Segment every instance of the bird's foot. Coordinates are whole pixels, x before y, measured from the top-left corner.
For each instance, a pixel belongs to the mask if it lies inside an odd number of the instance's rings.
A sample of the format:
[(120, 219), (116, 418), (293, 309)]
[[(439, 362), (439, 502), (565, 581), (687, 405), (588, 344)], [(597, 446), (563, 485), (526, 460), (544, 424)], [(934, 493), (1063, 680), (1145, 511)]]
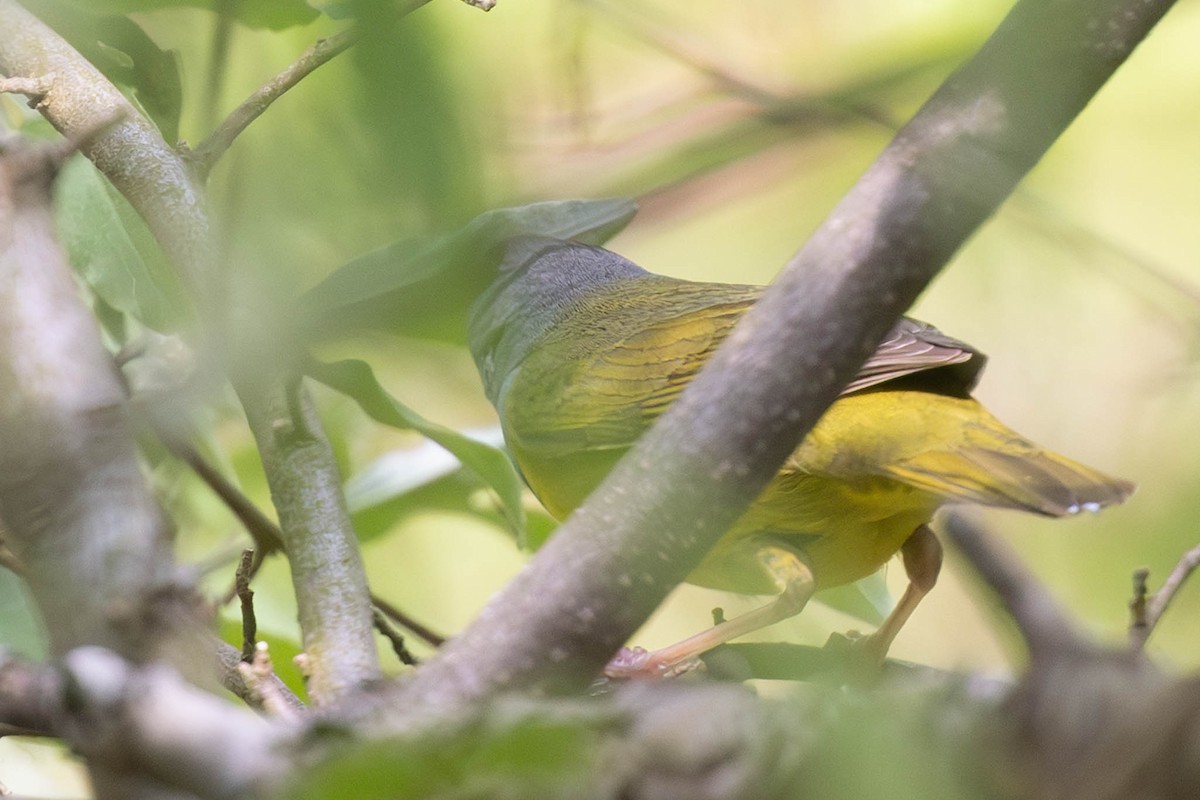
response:
[(886, 658), (889, 642), (873, 634), (864, 634), (854, 629), (843, 634), (837, 633), (831, 634), (825, 645), (825, 649), (838, 655), (847, 670), (864, 679), (872, 675), (878, 675)]
[(621, 649), (617, 654), (605, 667), (604, 674), (606, 678), (620, 680), (639, 678), (672, 678), (703, 667), (703, 663), (700, 658), (693, 656), (680, 659), (671, 657), (662, 651), (649, 651), (640, 647), (626, 648)]

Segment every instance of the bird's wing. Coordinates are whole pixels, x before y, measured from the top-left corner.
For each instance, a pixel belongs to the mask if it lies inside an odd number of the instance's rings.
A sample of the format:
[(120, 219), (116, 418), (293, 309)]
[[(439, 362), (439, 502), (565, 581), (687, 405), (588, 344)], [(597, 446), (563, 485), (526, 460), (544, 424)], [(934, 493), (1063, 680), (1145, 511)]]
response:
[[(762, 291), (757, 287), (733, 287), (717, 302), (709, 302), (697, 307), (683, 286), (682, 293), (671, 300), (676, 310), (616, 341), (599, 345), (564, 366), (561, 354), (538, 370), (535, 355), (522, 368), (542, 373), (543, 380), (530, 382), (542, 396), (537, 403), (521, 403), (525, 409), (537, 409), (537, 419), (515, 420), (512, 428), (522, 447), (535, 449), (547, 455), (582, 450), (618, 449), (630, 447), (651, 423), (678, 397)], [(984, 358), (962, 343), (947, 337), (931, 326), (903, 317), (842, 394), (849, 394), (902, 377), (950, 366), (957, 369), (930, 390), (966, 394)]]
[(931, 325), (902, 316), (842, 394), (849, 394), (917, 373), (929, 373), (925, 378), (929, 390), (956, 395), (966, 395), (973, 387), (986, 361), (984, 356), (965, 343), (943, 334)]
[(658, 310), (669, 309), (667, 316), (643, 316), (654, 321), (611, 341), (603, 341), (603, 331), (595, 331), (593, 336), (580, 336), (578, 331), (571, 332), (575, 352), (567, 353), (565, 347), (545, 344), (527, 357), (521, 367), (522, 376), (511, 392), (522, 396), (509, 398), (505, 403), (510, 433), (515, 434), (519, 447), (535, 449), (546, 456), (583, 450), (624, 449), (632, 445), (659, 414), (674, 401), (757, 298), (757, 287), (737, 287), (718, 302), (703, 302), (687, 296), (685, 284), (683, 294), (659, 299)]

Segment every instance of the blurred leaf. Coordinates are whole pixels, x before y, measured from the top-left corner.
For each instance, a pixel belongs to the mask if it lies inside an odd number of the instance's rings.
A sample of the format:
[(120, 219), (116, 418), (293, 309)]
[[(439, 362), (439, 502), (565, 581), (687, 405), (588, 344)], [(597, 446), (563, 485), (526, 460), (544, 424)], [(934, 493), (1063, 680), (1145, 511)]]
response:
[(177, 279), (139, 217), (86, 159), (74, 158), (65, 165), (56, 184), (56, 204), (60, 236), (68, 251), (72, 266), (107, 305), (157, 330), (171, 330), (178, 324), (185, 306)]
[(23, 581), (17, 575), (6, 569), (0, 569), (0, 646), (35, 660), (45, 659), (48, 655), (48, 645), (41, 622), (31, 601), (27, 595)]
[(820, 591), (815, 595), (815, 599), (825, 605), (874, 625), (880, 625), (892, 609), (894, 603), (882, 571), (878, 571), (856, 582)]
[(523, 713), (493, 711), (484, 719), (458, 726), (423, 730), (421, 735), (356, 745), (303, 773), (278, 796), (304, 800), (390, 800), (403, 797), (436, 797), (444, 800), (478, 798), (522, 800), (544, 798), (587, 798), (608, 796), (612, 788), (600, 789), (603, 778), (599, 744), (607, 723), (602, 712), (553, 715), (533, 708)]
[(531, 233), (599, 245), (621, 230), (637, 211), (631, 199), (614, 199), (554, 201), (487, 211), (453, 234), (393, 244), (351, 260), (301, 298), (301, 317), (308, 333), (326, 337), (354, 330), (382, 329), (424, 338), (433, 338), (459, 344), (466, 343), (466, 310), (495, 277), (497, 246), (512, 236)]
[(376, 168), (384, 173), (391, 192), (408, 200), (421, 223), (434, 225), (429, 230), (458, 224), (484, 207), (482, 149), (476, 129), (464, 119), (471, 105), (465, 102), (471, 87), (456, 85), (448, 64), (449, 44), (436, 16), (404, 14), (413, 4), (382, 0), (355, 0), (347, 4), (362, 35), (350, 55), (358, 73), (357, 90), (346, 97), (352, 112), (367, 120), (365, 146), (378, 151), (373, 158)]
[(319, 16), (318, 11), (310, 6), (306, 0), (66, 0), (65, 4), (77, 10), (100, 14), (118, 15), (174, 8), (200, 8), (231, 15), (240, 22), (252, 28), (263, 28), (278, 30), (311, 22)]
[[(459, 461), (438, 445), (428, 442), (416, 447), (385, 454), (346, 482), (346, 495), (356, 533), (360, 541), (365, 542), (383, 535), (412, 514), (436, 511), (468, 514), (512, 533), (501, 504), (495, 501), (487, 485), (471, 471), (463, 469)], [(545, 542), (557, 527), (558, 522), (542, 511), (526, 512), (523, 541), (516, 541), (522, 548), (535, 550)], [(485, 430), (467, 435), (488, 442)], [(489, 492), (483, 503), (482, 492)]]
[[(445, 448), (427, 439), (415, 447), (390, 452), (378, 458), (349, 480), (346, 485), (347, 502), (352, 510), (380, 504), (454, 473), (460, 468), (461, 462)], [(503, 448), (503, 437), (499, 427), (462, 432), (465, 437), (497, 449)]]
[(318, 381), (354, 399), (369, 416), (379, 422), (393, 427), (416, 430), (443, 447), (492, 487), (500, 498), (506, 520), (519, 541), (524, 541), (524, 514), (521, 502), (521, 481), (506, 454), (500, 450), (465, 436), (453, 430), (428, 420), (398, 402), (383, 389), (366, 363), (358, 360), (346, 360), (329, 364), (310, 363), (306, 372)]
[(159, 128), (166, 142), (173, 143), (178, 137), (178, 126), (182, 105), (182, 92), (179, 63), (176, 52), (159, 48), (137, 23), (125, 16), (105, 15), (102, 8), (116, 3), (82, 3), (76, 0), (25, 0), (24, 5), (55, 30), (114, 83), (132, 90), (138, 103)]

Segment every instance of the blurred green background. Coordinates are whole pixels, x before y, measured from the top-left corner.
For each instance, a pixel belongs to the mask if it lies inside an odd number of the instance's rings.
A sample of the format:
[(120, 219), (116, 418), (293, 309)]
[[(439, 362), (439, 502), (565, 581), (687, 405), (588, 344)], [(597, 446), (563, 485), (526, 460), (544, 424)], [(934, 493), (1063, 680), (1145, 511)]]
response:
[[(234, 306), (282, 329), (293, 298), (357, 255), (401, 239), (452, 230), (488, 208), (547, 199), (631, 195), (642, 205), (637, 219), (608, 245), (653, 271), (704, 280), (768, 282), (924, 98), (985, 39), (1011, 3), (968, 0), (760, 0), (752, 1), (502, 0), (489, 15), (452, 0), (438, 0), (395, 23), (378, 2), (323, 4), (371, 17), (374, 36), (313, 74), (245, 132), (215, 169), (211, 189)], [(924, 295), (912, 313), (981, 348), (992, 360), (977, 394), (1003, 421), (1049, 447), (1141, 485), (1127, 505), (1093, 517), (1051, 522), (1013, 513), (988, 513), (988, 521), (1094, 636), (1117, 644), (1125, 638), (1131, 571), (1145, 564), (1156, 587), (1183, 553), (1200, 542), (1200, 412), (1196, 346), (1200, 320), (1200, 106), (1193, 101), (1200, 90), (1200, 7), (1184, 3), (1170, 14), (1007, 204)], [(447, 479), (374, 520), (363, 550), (374, 590), (438, 631), (458, 631), (526, 559), (505, 529), (454, 503), (490, 508), (488, 493)], [(131, 17), (159, 48), (178, 53), (182, 106), (177, 135), (195, 146), (224, 114), (312, 43), (345, 25), (295, 2), (301, 24), (274, 30), (219, 19), (214, 4), (255, 23), (253, 3), (113, 2), (106, 9), (146, 8)], [(380, 335), (341, 342), (321, 355), (365, 358), (392, 394), (427, 417), (459, 429), (485, 429), (496, 422), (464, 347)], [(1022, 658), (1009, 630), (953, 553), (939, 586), (900, 635), (893, 656), (952, 669), (1004, 671)], [(181, 554), (206, 568), (212, 589), (228, 586), (243, 537), (237, 523), (188, 471), (164, 459), (152, 473), (178, 523)], [(416, 436), (373, 424), (345, 397), (320, 389), (317, 396), (347, 478), (353, 481), (385, 454), (401, 451), (400, 466), (374, 466), (387, 474), (437, 466), (438, 456)], [(200, 416), (210, 455), (261, 505), (270, 506), (252, 442), (233, 400), (222, 395)], [(707, 625), (714, 605), (732, 615), (761, 601), (683, 587), (635, 639), (644, 646), (662, 645)], [(271, 643), (281, 675), (297, 680), (287, 660), (298, 638), (285, 561), (273, 557), (256, 585), (260, 635)], [(1186, 586), (1149, 646), (1160, 663), (1182, 669), (1200, 667), (1193, 629), (1200, 607), (1200, 585)], [(758, 637), (815, 643), (860, 622), (816, 606)], [(34, 129), (37, 124), (14, 98), (3, 98), (8, 127)], [(36, 651), (37, 636), (10, 614), (9, 639)], [(4, 772), (39, 746), (0, 744)], [(73, 792), (63, 785), (21, 785), (25, 793)], [(898, 563), (886, 575), (895, 590), (904, 584)]]

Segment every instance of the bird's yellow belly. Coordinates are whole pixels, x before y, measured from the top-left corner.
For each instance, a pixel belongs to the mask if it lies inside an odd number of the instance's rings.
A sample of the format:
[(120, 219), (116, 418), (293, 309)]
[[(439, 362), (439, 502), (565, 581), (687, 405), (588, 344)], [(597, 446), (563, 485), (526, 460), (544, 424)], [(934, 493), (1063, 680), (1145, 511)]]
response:
[(918, 526), (929, 521), (940, 501), (931, 495), (887, 478), (868, 478), (852, 483), (819, 475), (800, 475), (785, 472), (778, 476), (687, 579), (692, 583), (715, 589), (757, 594), (775, 593), (781, 588), (757, 558), (763, 544), (781, 544), (799, 553), (811, 569), (819, 589), (829, 588), (867, 577), (888, 561)]
[[(764, 544), (782, 544), (799, 553), (812, 569), (819, 588), (828, 588), (863, 578), (880, 568), (900, 547), (917, 526), (928, 521), (940, 502), (934, 496), (887, 478), (869, 477), (851, 482), (826, 476), (785, 472), (777, 476), (755, 502), (688, 577), (690, 584), (747, 594), (772, 594), (780, 588), (759, 560), (758, 552)], [(623, 455), (623, 450), (581, 452), (555, 459), (525, 457), (518, 447), (513, 452), (531, 488), (551, 514), (561, 520), (577, 507)]]

